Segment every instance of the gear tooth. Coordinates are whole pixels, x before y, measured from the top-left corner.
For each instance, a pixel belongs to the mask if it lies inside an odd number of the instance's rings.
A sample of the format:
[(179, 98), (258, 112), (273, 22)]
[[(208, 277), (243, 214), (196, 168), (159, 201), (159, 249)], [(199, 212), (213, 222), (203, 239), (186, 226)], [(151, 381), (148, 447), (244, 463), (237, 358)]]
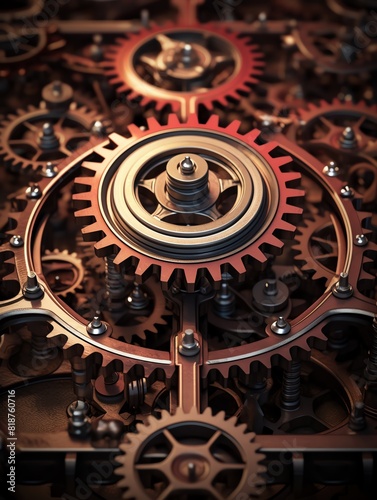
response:
[[(76, 183), (74, 184), (78, 184), (89, 187), (91, 186), (92, 177), (77, 177), (74, 182)], [(84, 193), (74, 193), (76, 194), (72, 196), (83, 194)], [(88, 168), (84, 163), (83, 166), (83, 167)], [(98, 167), (99, 164), (94, 164)], [(92, 168), (91, 170), (93, 170)]]
[[(89, 218), (93, 217), (93, 211), (92, 207), (88, 207), (90, 208), (86, 208), (78, 210), (74, 212), (75, 217), (80, 218), (84, 218), (88, 217)], [(80, 198), (73, 198), (74, 200), (78, 200), (82, 201), (84, 199)], [(90, 201), (90, 198), (89, 199)]]
[[(272, 163), (278, 168), (279, 168), (292, 162), (293, 161), (292, 157), (287, 155), (288, 156), (284, 156), (271, 159), (271, 163)], [(301, 178), (300, 173), (298, 178)], [(294, 174), (296, 174), (295, 172)]]
[(341, 102), (339, 98), (335, 97), (332, 101), (331, 104), (327, 103), (327, 106), (340, 106), (344, 103), (342, 102)]
[(234, 134), (238, 133), (239, 128), (241, 124), (242, 123), (238, 120), (234, 120), (227, 126), (225, 130), (230, 133)]
[(258, 137), (259, 137), (260, 133), (261, 132), (257, 129), (254, 129), (244, 135), (244, 140), (248, 143), (254, 146), (255, 146), (255, 142)]
[[(97, 162), (84, 161), (82, 165), (83, 168), (90, 170), (94, 172), (97, 172), (101, 165), (102, 164)], [(75, 179), (75, 183), (79, 181), (77, 180), (81, 179), (79, 177)], [(95, 152), (97, 152), (95, 148)], [(84, 178), (87, 179), (87, 177)]]
[[(282, 230), (290, 232), (295, 232), (296, 228), (293, 224), (291, 224), (283, 219), (282, 218), (279, 222), (279, 228)], [(293, 244), (292, 247), (293, 249)]]
[(267, 261), (267, 257), (266, 256), (260, 249), (261, 248), (254, 248), (252, 254), (249, 254), (252, 258), (262, 263), (266, 262)]
[(129, 124), (127, 127), (129, 132), (132, 136), (133, 137), (138, 138), (142, 136), (143, 134), (143, 132), (137, 125), (133, 124)]
[(293, 205), (287, 204), (286, 207), (286, 211), (290, 214), (302, 215), (303, 211), (304, 210), (300, 207), (295, 206)]
[(313, 103), (312, 102), (308, 102), (307, 104), (307, 108), (311, 111), (315, 111), (317, 110), (317, 106)]
[[(300, 173), (298, 172), (285, 172), (284, 175), (285, 184), (287, 184), (293, 181), (301, 181), (302, 177)], [(289, 155), (289, 157), (282, 157), (288, 159), (286, 163), (288, 163), (293, 160), (292, 159)]]
[(206, 124), (207, 125), (210, 127), (217, 128), (219, 127), (219, 116), (217, 115), (211, 115)]
[(199, 126), (198, 119), (196, 114), (190, 114), (187, 119), (186, 124), (187, 127), (195, 127)]
[(148, 127), (149, 131), (153, 131), (157, 130), (160, 126), (160, 125), (156, 118), (154, 117), (148, 117), (147, 120)]
[(266, 154), (270, 154), (271, 152), (272, 151), (279, 146), (277, 142), (275, 141), (271, 141), (257, 147), (262, 152)]
[(174, 127), (179, 127), (181, 124), (179, 120), (177, 115), (173, 113), (170, 113), (168, 117), (168, 126), (173, 128)]
[(142, 260), (140, 260), (137, 265), (135, 272), (136, 276), (141, 276), (139, 277), (143, 278), (150, 268), (152, 264), (149, 262), (145, 262)]
[(113, 246), (113, 241), (108, 235), (95, 243), (94, 248), (96, 255), (101, 256), (105, 256), (107, 250), (111, 250)]
[(102, 232), (102, 229), (100, 224), (97, 221), (93, 223), (81, 229), (81, 230), (83, 234), (89, 234), (98, 232)]
[(116, 42), (114, 43), (121, 46), (128, 40), (125, 37), (119, 37), (115, 38), (114, 42)]
[[(194, 266), (190, 266), (190, 267), (185, 269), (184, 271), (187, 284), (188, 288), (194, 290), (195, 285), (197, 276), (198, 269)], [(220, 275), (220, 280), (221, 278), (221, 273)]]
[(284, 242), (272, 234), (268, 236), (268, 240), (267, 243), (271, 246), (280, 249), (284, 246)]

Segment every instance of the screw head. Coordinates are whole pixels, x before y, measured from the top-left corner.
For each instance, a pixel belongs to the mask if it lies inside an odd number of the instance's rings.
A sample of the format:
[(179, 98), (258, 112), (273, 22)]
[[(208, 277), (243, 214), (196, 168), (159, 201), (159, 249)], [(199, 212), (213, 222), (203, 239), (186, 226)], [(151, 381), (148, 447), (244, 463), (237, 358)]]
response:
[(188, 356), (195, 356), (200, 351), (200, 347), (199, 343), (194, 337), (194, 331), (191, 329), (186, 329), (183, 334), (181, 343), (179, 346), (179, 352), (181, 355)]
[(26, 190), (26, 195), (28, 199), (38, 199), (42, 196), (42, 192), (40, 188), (38, 183), (30, 183), (28, 188)]
[(58, 172), (56, 165), (49, 161), (46, 164), (43, 168), (41, 172), (42, 176), (49, 178), (52, 178), (56, 176)]
[(93, 124), (91, 129), (91, 133), (96, 136), (101, 137), (106, 134), (106, 128), (102, 121), (98, 120), (96, 120)]
[(11, 246), (16, 247), (22, 247), (24, 243), (24, 242), (23, 238), (19, 235), (13, 235), (10, 240), (10, 242)]
[(348, 185), (346, 185), (342, 188), (341, 189), (340, 194), (342, 198), (344, 198), (348, 199), (353, 197), (354, 195), (354, 190)]
[(38, 281), (37, 276), (33, 270), (28, 273), (27, 280), (23, 286), (22, 291), (24, 298), (28, 300), (35, 300), (40, 298), (44, 295), (44, 291)]
[(272, 332), (278, 335), (284, 335), (288, 334), (291, 330), (291, 327), (289, 323), (281, 316), (278, 319), (271, 324), (271, 328)]
[(323, 168), (323, 172), (326, 176), (331, 177), (336, 177), (340, 174), (340, 170), (338, 166), (335, 161), (330, 161), (328, 165), (327, 165)]
[(368, 244), (368, 240), (366, 236), (363, 234), (357, 234), (355, 237), (354, 241), (355, 245), (360, 246), (365, 246)]
[(88, 324), (86, 328), (87, 332), (91, 335), (100, 335), (104, 334), (107, 330), (107, 325), (99, 319), (99, 316), (94, 316), (93, 320)]
[(339, 281), (332, 287), (332, 292), (335, 297), (342, 299), (346, 299), (352, 296), (353, 294), (353, 287), (349, 284), (348, 277), (348, 273), (344, 272), (343, 271), (340, 275)]

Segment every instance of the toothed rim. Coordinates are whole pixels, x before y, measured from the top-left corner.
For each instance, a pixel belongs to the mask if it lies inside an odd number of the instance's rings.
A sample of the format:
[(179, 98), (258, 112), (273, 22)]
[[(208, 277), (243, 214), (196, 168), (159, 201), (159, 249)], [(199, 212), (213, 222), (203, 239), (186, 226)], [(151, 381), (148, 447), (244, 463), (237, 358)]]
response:
[[(117, 45), (110, 47), (106, 55), (107, 61), (102, 64), (111, 84), (117, 86), (117, 91), (128, 93), (128, 99), (142, 98), (141, 103), (144, 106), (152, 102), (156, 102), (156, 109), (161, 109), (167, 104), (171, 104), (173, 112), (178, 112), (182, 103), (182, 99), (190, 103), (188, 107), (191, 113), (198, 110), (192, 108), (192, 103), (205, 105), (208, 109), (212, 109), (215, 101), (225, 106), (228, 104), (228, 97), (239, 100), (240, 96), (239, 92), (249, 93), (251, 89), (250, 85), (257, 83), (257, 77), (262, 74), (261, 68), (265, 65), (261, 59), (263, 55), (259, 50), (258, 46), (250, 43), (247, 39), (239, 37), (220, 26), (214, 26), (207, 24), (196, 26), (188, 26), (168, 24), (162, 27), (154, 26), (149, 29), (143, 29), (137, 34), (129, 34), (127, 39), (117, 38)], [(132, 68), (132, 58), (136, 50), (144, 43), (148, 41), (158, 34), (181, 31), (187, 31), (205, 33), (224, 39), (236, 49), (240, 60), (237, 73), (216, 88), (210, 89), (203, 93), (171, 91), (167, 91), (151, 84), (147, 84)], [(139, 90), (143, 87), (147, 90), (143, 93)], [(128, 71), (123, 70), (128, 65)]]
[[(267, 469), (259, 463), (266, 457), (258, 452), (260, 446), (255, 441), (255, 434), (247, 431), (246, 424), (237, 425), (237, 417), (232, 417), (226, 420), (224, 411), (222, 411), (213, 416), (211, 408), (207, 408), (203, 413), (199, 413), (194, 409), (186, 414), (181, 408), (177, 408), (176, 414), (172, 415), (164, 409), (161, 413), (161, 419), (149, 416), (144, 424), (136, 424), (137, 432), (126, 434), (126, 442), (120, 445), (120, 450), (124, 453), (115, 459), (121, 464), (116, 473), (122, 477), (116, 485), (126, 490), (122, 497), (124, 500), (134, 498), (148, 498), (142, 481), (135, 470), (135, 466), (151, 438), (169, 429), (187, 425), (200, 426), (214, 431), (208, 442), (219, 432), (218, 436), (214, 442), (220, 437), (225, 436), (237, 449), (245, 466), (243, 473), (235, 490), (231, 492), (232, 498), (238, 495), (247, 494), (253, 496), (259, 496), (265, 485), (262, 475)], [(172, 485), (171, 493), (182, 491), (182, 486)], [(199, 481), (196, 490), (206, 491), (205, 484), (201, 486)], [(190, 453), (194, 453), (195, 445), (190, 447)], [(173, 447), (168, 453), (173, 453)]]
[[(293, 172), (284, 172), (280, 169), (291, 161), (291, 156), (274, 157), (270, 154), (279, 144), (272, 142), (262, 145), (255, 143), (260, 131), (254, 130), (245, 135), (238, 134), (239, 122), (234, 122), (226, 128), (219, 127), (217, 115), (212, 116), (205, 125), (200, 123), (195, 115), (191, 115), (186, 123), (180, 123), (175, 115), (170, 115), (167, 125), (162, 126), (154, 119), (148, 119), (149, 130), (141, 130), (135, 126), (128, 127), (132, 138), (126, 139), (115, 134), (110, 136), (110, 141), (117, 146), (110, 151), (105, 144), (95, 147), (94, 151), (104, 158), (101, 162), (84, 162), (85, 168), (91, 170), (95, 176), (76, 178), (75, 182), (78, 187), (89, 186), (90, 191), (80, 192), (74, 195), (75, 202), (86, 206), (75, 212), (76, 218), (94, 221), (81, 230), (87, 239), (97, 241), (95, 248), (99, 254), (104, 255), (110, 251), (114, 253), (114, 248), (119, 250), (114, 264), (131, 263), (136, 266), (136, 275), (143, 280), (152, 273), (158, 271), (161, 282), (169, 283), (177, 269), (183, 269), (188, 286), (193, 288), (200, 272), (206, 273), (205, 268), (210, 267), (208, 275), (215, 282), (221, 281), (222, 268), (228, 264), (239, 274), (245, 273), (245, 259), (251, 258), (262, 263), (268, 260), (264, 251), (279, 250), (283, 247), (283, 242), (278, 235), (295, 232), (295, 226), (286, 221), (286, 217), (302, 214), (302, 209), (287, 202), (291, 198), (299, 198), (304, 196), (304, 191), (287, 187), (290, 182), (297, 182), (300, 178), (300, 174)], [(263, 227), (263, 233), (254, 241), (245, 243), (241, 249), (237, 248), (225, 257), (219, 256), (209, 262), (198, 260), (192, 263), (167, 259), (158, 255), (151, 257), (142, 250), (133, 248), (119, 239), (108, 226), (107, 222), (102, 213), (99, 192), (101, 178), (106, 175), (106, 167), (111, 166), (113, 161), (137, 143), (158, 133), (173, 130), (183, 130), (194, 134), (199, 131), (205, 130), (224, 135), (242, 142), (245, 147), (260, 156), (269, 167), (278, 185), (279, 194), (275, 212), (268, 227)]]

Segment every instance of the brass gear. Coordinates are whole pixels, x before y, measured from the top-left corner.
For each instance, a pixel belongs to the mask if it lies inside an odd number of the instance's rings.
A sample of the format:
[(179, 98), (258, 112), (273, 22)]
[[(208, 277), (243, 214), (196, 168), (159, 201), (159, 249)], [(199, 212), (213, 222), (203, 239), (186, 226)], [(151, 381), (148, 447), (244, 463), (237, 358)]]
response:
[[(161, 412), (161, 419), (149, 417), (146, 425), (142, 424), (137, 425), (137, 434), (128, 433), (126, 437), (128, 442), (119, 445), (124, 454), (116, 458), (122, 465), (116, 472), (124, 477), (117, 484), (126, 490), (122, 498), (126, 500), (138, 500), (150, 498), (164, 498), (179, 499), (181, 494), (188, 499), (201, 498), (221, 500), (227, 498), (251, 498), (259, 495), (264, 486), (263, 473), (265, 469), (260, 464), (264, 456), (258, 453), (258, 444), (254, 442), (255, 433), (246, 433), (246, 424), (236, 426), (236, 416), (225, 421), (225, 413), (221, 412), (213, 416), (209, 407), (201, 414), (193, 410), (187, 414), (178, 408), (176, 414), (172, 416), (166, 411)], [(149, 458), (150, 452), (159, 457), (155, 459)]]
[(19, 110), (14, 114), (8, 115), (0, 128), (0, 157), (4, 158), (4, 163), (14, 170), (29, 170), (37, 171), (42, 169), (49, 162), (55, 163), (71, 155), (73, 150), (90, 140), (93, 123), (98, 119), (98, 115), (95, 111), (79, 106), (74, 102), (70, 104), (68, 108), (47, 109), (43, 103), (37, 108), (31, 105), (25, 110)]
[[(52, 251), (47, 250), (41, 260), (43, 273), (48, 284), (50, 284), (50, 288), (60, 297), (65, 297), (70, 294), (73, 294), (80, 288), (85, 277), (85, 271), (81, 260), (75, 252), (69, 254), (68, 250), (61, 250), (55, 249)], [(61, 274), (65, 275), (66, 279), (61, 280)]]
[[(154, 26), (149, 29), (142, 29), (138, 34), (129, 34), (127, 39), (117, 39), (117, 45), (110, 48), (107, 54), (108, 61), (103, 63), (111, 83), (118, 86), (118, 92), (126, 92), (131, 100), (142, 96), (141, 104), (145, 105), (155, 101), (157, 110), (161, 110), (167, 104), (171, 105), (173, 113), (181, 111), (182, 118), (186, 118), (189, 114), (196, 112), (199, 102), (211, 110), (215, 101), (227, 106), (227, 98), (240, 99), (240, 93), (250, 93), (250, 84), (256, 83), (256, 79), (261, 73), (261, 67), (265, 64), (260, 60), (262, 56), (257, 46), (218, 25), (206, 25), (176, 25)], [(140, 67), (147, 68), (149, 77), (142, 76)], [(227, 75), (216, 81), (221, 75), (227, 67)]]
[(306, 109), (298, 109), (298, 115), (300, 124), (296, 136), (300, 144), (306, 147), (317, 147), (324, 146), (348, 154), (358, 154), (362, 153), (374, 156), (377, 154), (377, 142), (376, 138), (377, 122), (377, 105), (368, 105), (362, 101), (358, 103), (346, 102), (340, 100), (336, 98), (331, 103), (321, 100), (318, 105), (313, 103), (308, 103)]
[[(117, 134), (111, 134), (109, 142), (94, 148), (97, 160), (83, 162), (83, 166), (90, 176), (76, 178), (75, 203), (78, 209), (75, 214), (85, 226), (82, 230), (85, 239), (96, 241), (95, 249), (98, 256), (117, 254), (113, 264), (136, 267), (136, 277), (142, 281), (153, 273), (158, 273), (163, 284), (170, 286), (180, 268), (189, 291), (193, 291), (203, 276), (215, 282), (221, 282), (223, 271), (241, 275), (245, 273), (245, 265), (250, 259), (263, 264), (267, 259), (266, 252), (278, 253), (283, 245), (282, 237), (294, 231), (296, 227), (287, 221), (303, 212), (298, 206), (289, 203), (303, 197), (303, 191), (294, 188), (301, 177), (297, 172), (286, 172), (286, 166), (292, 159), (288, 156), (270, 154), (279, 144), (272, 142), (262, 145), (258, 143), (259, 130), (254, 130), (242, 136), (237, 131), (240, 122), (234, 122), (226, 128), (218, 127), (218, 116), (212, 116), (205, 125), (200, 123), (195, 115), (191, 115), (187, 123), (181, 123), (171, 114), (167, 125), (159, 125), (155, 119), (148, 119), (149, 130), (142, 130), (134, 126), (130, 128), (131, 137), (127, 139)], [(195, 161), (194, 173), (187, 175), (173, 163), (190, 154)], [(229, 189), (233, 194), (227, 206), (224, 193), (229, 194)], [(93, 154), (88, 151), (89, 161)]]

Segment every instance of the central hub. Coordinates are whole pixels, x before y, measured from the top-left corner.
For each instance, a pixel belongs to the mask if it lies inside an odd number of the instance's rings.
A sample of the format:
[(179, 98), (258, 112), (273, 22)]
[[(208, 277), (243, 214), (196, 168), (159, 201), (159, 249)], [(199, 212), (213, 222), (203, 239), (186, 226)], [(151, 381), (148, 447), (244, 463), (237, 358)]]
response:
[(208, 194), (208, 182), (209, 170), (207, 162), (203, 157), (195, 154), (179, 154), (170, 159), (166, 168), (166, 189), (169, 196), (175, 203), (186, 203), (200, 200)]
[(166, 50), (163, 50), (157, 59), (158, 67), (171, 78), (179, 80), (194, 80), (202, 76), (204, 72), (208, 69), (211, 63), (211, 54), (206, 48), (198, 44), (175, 41), (175, 46)]
[(191, 454), (179, 456), (172, 462), (172, 471), (175, 477), (179, 480), (185, 482), (189, 482), (193, 483), (201, 481), (207, 477), (210, 471), (209, 462), (205, 457), (199, 455)]

